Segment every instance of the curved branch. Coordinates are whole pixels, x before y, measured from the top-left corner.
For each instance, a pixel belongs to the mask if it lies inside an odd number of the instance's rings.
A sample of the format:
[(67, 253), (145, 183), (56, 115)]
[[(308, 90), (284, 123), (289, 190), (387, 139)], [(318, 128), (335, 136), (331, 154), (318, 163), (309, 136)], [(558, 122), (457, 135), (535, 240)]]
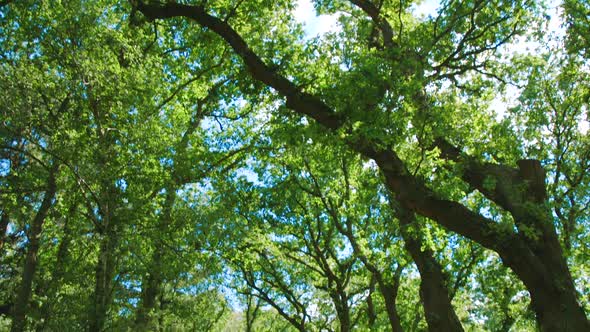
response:
[[(434, 192), (408, 173), (403, 162), (393, 150), (380, 148), (383, 145), (361, 136), (356, 136), (347, 142), (353, 149), (364, 156), (375, 160), (385, 176), (387, 185), (404, 207), (439, 223), (450, 230), (467, 237), (493, 250), (498, 250), (502, 243), (510, 242), (512, 234), (507, 237), (494, 228), (494, 222), (478, 213), (472, 211), (460, 203), (437, 198)], [(203, 6), (173, 3), (159, 4), (147, 4), (140, 1), (136, 8), (150, 19), (163, 19), (177, 17), (185, 17), (213, 31), (225, 40), (242, 59), (250, 71), (253, 78), (275, 89), (287, 99), (286, 106), (298, 113), (310, 116), (326, 128), (334, 130), (342, 127), (346, 119), (332, 109), (318, 97), (302, 91), (290, 81), (266, 65), (237, 32), (225, 22), (208, 14)]]
[(350, 0), (350, 2), (357, 6), (369, 16), (373, 22), (381, 31), (383, 36), (384, 44), (386, 48), (392, 48), (396, 46), (393, 40), (393, 30), (391, 26), (387, 20), (380, 15), (380, 9), (376, 6), (369, 0)]
[(169, 2), (165, 4), (149, 4), (139, 1), (136, 8), (150, 19), (163, 19), (175, 17), (183, 17), (193, 20), (203, 27), (210, 29), (226, 41), (242, 59), (254, 78), (273, 88), (286, 98), (286, 106), (293, 109), (314, 119), (323, 125), (331, 129), (336, 129), (342, 126), (344, 120), (318, 97), (302, 91), (295, 84), (279, 74), (265, 63), (249, 46), (243, 38), (226, 22), (208, 14), (202, 5), (187, 5)]

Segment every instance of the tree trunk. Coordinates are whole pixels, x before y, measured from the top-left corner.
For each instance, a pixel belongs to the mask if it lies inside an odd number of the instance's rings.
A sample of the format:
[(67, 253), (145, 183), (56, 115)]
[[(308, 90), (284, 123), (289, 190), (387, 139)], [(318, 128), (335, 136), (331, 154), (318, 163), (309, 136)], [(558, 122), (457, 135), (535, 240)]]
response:
[(111, 300), (111, 292), (113, 285), (113, 281), (115, 266), (116, 232), (111, 230), (102, 235), (98, 260), (95, 272), (95, 287), (88, 328), (88, 332), (102, 332), (104, 329)]
[(161, 291), (162, 278), (160, 269), (161, 263), (161, 248), (155, 248), (149, 272), (142, 282), (142, 290), (141, 305), (138, 311), (136, 321), (136, 327), (138, 330), (153, 331), (158, 331), (158, 320), (154, 312), (158, 309), (157, 300)]
[(3, 255), (3, 251), (5, 239), (7, 235), (9, 220), (8, 212), (4, 210), (1, 214), (0, 223), (0, 257), (4, 256)]
[(368, 326), (372, 328), (373, 328), (377, 318), (377, 314), (375, 310), (375, 306), (373, 302), (373, 295), (375, 290), (375, 286), (377, 282), (375, 275), (373, 274), (370, 281), (369, 288), (369, 293), (366, 300), (367, 304), (367, 310)]
[[(54, 296), (59, 289), (61, 283), (64, 276), (66, 263), (69, 253), (69, 246), (72, 238), (71, 229), (71, 224), (76, 212), (78, 206), (76, 201), (71, 205), (66, 217), (63, 231), (64, 233), (58, 249), (56, 261), (48, 287), (46, 291), (49, 296)], [(43, 304), (40, 311), (42, 315), (42, 323), (37, 326), (36, 331), (41, 332), (47, 330), (47, 325), (52, 316), (53, 306), (54, 302), (50, 300), (43, 302)]]
[[(548, 207), (545, 183), (545, 172), (539, 160), (526, 159), (517, 161), (518, 168), (488, 164), (471, 164), (464, 173), (464, 178), (486, 196), (511, 213), (518, 232), (498, 245), (496, 249), (505, 264), (510, 267), (523, 282), (531, 295), (531, 303), (541, 330), (546, 331), (590, 331), (590, 326), (583, 309), (577, 299), (577, 292), (555, 229), (552, 214)], [(495, 176), (498, 182), (493, 190), (484, 187), (485, 177)]]
[(396, 306), (396, 301), (398, 289), (399, 285), (395, 285), (387, 284), (382, 280), (378, 282), (380, 291), (384, 299), (389, 321), (393, 332), (403, 332), (403, 330), (399, 316)]
[[(107, 172), (98, 172), (100, 189), (97, 205), (99, 216), (95, 221), (97, 232), (100, 236), (100, 243), (97, 263), (95, 269), (95, 287), (90, 308), (88, 327), (89, 332), (102, 332), (105, 328), (112, 297), (113, 281), (116, 270), (117, 251), (120, 228), (117, 212), (120, 202), (119, 192), (114, 175)], [(91, 98), (90, 103), (96, 118), (97, 126), (96, 131), (100, 148), (95, 151), (97, 163), (106, 170), (116, 167), (114, 163), (116, 153), (114, 148), (115, 144), (115, 136), (107, 130), (103, 130), (101, 122), (105, 120), (100, 118), (104, 115), (100, 110), (101, 106), (97, 99)]]
[(28, 238), (28, 247), (23, 270), (21, 285), (13, 307), (13, 318), (11, 332), (20, 332), (25, 330), (26, 324), (26, 318), (29, 307), (29, 302), (32, 290), (32, 284), (37, 266), (37, 257), (40, 244), (40, 236), (42, 231), (42, 227), (48, 213), (53, 203), (57, 189), (55, 176), (59, 165), (56, 162), (50, 171), (47, 185), (47, 189), (40, 207), (36, 214), (29, 231)]
[(347, 297), (343, 296), (335, 295), (340, 297), (336, 304), (336, 309), (340, 327), (339, 332), (347, 332), (351, 331), (350, 308), (346, 302), (346, 298)]
[[(590, 326), (583, 310), (577, 299), (577, 292), (565, 263), (560, 264), (551, 259), (540, 260), (538, 256), (534, 256), (522, 241), (515, 241), (506, 251), (501, 253), (501, 257), (504, 263), (508, 265), (524, 283), (531, 296), (531, 303), (541, 330), (549, 332), (568, 331), (590, 331)], [(551, 248), (551, 245), (546, 245), (543, 249), (548, 256), (558, 257), (558, 251), (551, 255), (550, 250), (561, 251), (561, 248)]]
[[(136, 321), (136, 325), (139, 330), (158, 330), (158, 324), (156, 309), (158, 311), (157, 300), (160, 296), (163, 282), (162, 269), (162, 254), (163, 256), (162, 246), (156, 243), (150, 264), (149, 272), (142, 282), (142, 296), (141, 305), (138, 311)], [(165, 234), (172, 220), (172, 211), (176, 197), (176, 190), (172, 184), (166, 188), (166, 197), (162, 211), (162, 215), (158, 219), (158, 236)]]
[(252, 294), (247, 294), (246, 321), (246, 332), (253, 332), (254, 330), (254, 324), (256, 319), (257, 319), (261, 304), (260, 300), (251, 295)]
[(400, 211), (399, 217), (402, 228), (402, 236), (404, 240), (406, 250), (409, 252), (417, 266), (421, 276), (420, 289), (420, 295), (422, 302), (429, 331), (463, 331), (462, 326), (456, 314), (451, 302), (445, 276), (441, 267), (428, 249), (422, 251), (422, 242), (418, 234), (414, 234), (408, 229), (415, 220), (414, 215), (407, 211)]
[[(455, 202), (438, 199), (434, 194), (405, 172), (397, 170), (402, 168), (400, 159), (391, 151), (377, 153), (371, 149), (365, 149), (375, 159), (385, 175), (388, 186), (405, 209), (414, 211), (437, 222), (448, 229), (465, 236), (498, 253), (506, 266), (510, 267), (524, 284), (531, 295), (531, 301), (541, 331), (590, 331), (590, 326), (583, 309), (578, 302), (575, 288), (555, 231), (551, 214), (546, 208), (544, 194), (538, 193), (545, 188), (539, 184), (545, 182), (540, 179), (533, 179), (524, 174), (522, 162), (519, 170), (499, 165), (467, 163), (464, 179), (490, 199), (511, 213), (514, 219), (518, 232), (499, 233), (493, 222)], [(483, 185), (485, 179), (490, 177), (498, 179), (498, 183), (492, 192)], [(434, 279), (432, 286), (440, 283)], [(436, 287), (428, 288), (436, 292)], [(425, 267), (434, 267), (428, 263)]]

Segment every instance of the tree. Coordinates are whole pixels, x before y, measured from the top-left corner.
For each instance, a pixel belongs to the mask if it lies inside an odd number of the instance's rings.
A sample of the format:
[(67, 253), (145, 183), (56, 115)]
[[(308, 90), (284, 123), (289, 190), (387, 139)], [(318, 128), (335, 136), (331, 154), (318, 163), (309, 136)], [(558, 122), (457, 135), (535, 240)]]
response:
[[(166, 82), (163, 66), (172, 66), (173, 62), (163, 63), (157, 54), (166, 51), (153, 44), (153, 30), (136, 28), (123, 19), (129, 8), (114, 2), (72, 2), (54, 6), (31, 1), (2, 7), (2, 78), (2, 87), (9, 92), (1, 99), (2, 119), (2, 261), (7, 263), (7, 271), (2, 276), (2, 293), (12, 294), (2, 300), (5, 315), (11, 313), (13, 330), (70, 328), (97, 331), (131, 325), (126, 314), (136, 294), (129, 288), (143, 270), (136, 257), (149, 256), (152, 251), (146, 250), (141, 235), (157, 236), (157, 243), (169, 245), (172, 249), (165, 252), (164, 258), (197, 241), (186, 235), (192, 232), (193, 216), (184, 224), (170, 216), (177, 213), (173, 201), (166, 205), (169, 212), (161, 214), (159, 199), (171, 176), (181, 177), (170, 187), (172, 193), (186, 185), (194, 185), (207, 176), (239, 163), (243, 149), (229, 153), (224, 149), (208, 154), (207, 144), (191, 148), (190, 144), (200, 140), (202, 129), (197, 120), (188, 133), (178, 124), (186, 125), (194, 109), (184, 105), (185, 91), (202, 92), (212, 86), (224, 86), (228, 81), (225, 76), (213, 84), (211, 71), (220, 65), (219, 58), (205, 56), (211, 65)], [(185, 290), (208, 282), (213, 269), (198, 269), (190, 265), (201, 257), (191, 252), (190, 258), (181, 255), (172, 259), (164, 276), (174, 275), (156, 287), (173, 290), (155, 294), (173, 308), (183, 303), (197, 307), (204, 305), (192, 297), (186, 298)], [(168, 241), (163, 233), (145, 231), (151, 219), (172, 221), (181, 235), (178, 241)], [(184, 133), (186, 137), (179, 145), (190, 145), (177, 158), (186, 158), (177, 169), (170, 170), (164, 160), (175, 154), (172, 145)], [(192, 320), (195, 326), (201, 323), (212, 327), (225, 316), (226, 303), (220, 299), (218, 307), (204, 307), (203, 316), (210, 310), (218, 320)], [(170, 316), (189, 317), (190, 311), (171, 312), (162, 304), (162, 322), (169, 327), (178, 324)], [(219, 296), (217, 291), (204, 289), (193, 296)], [(222, 116), (209, 110), (202, 117)], [(191, 164), (199, 158), (203, 161), (200, 168)], [(225, 96), (231, 95), (231, 88), (222, 87)], [(41, 12), (34, 19), (28, 15), (31, 11)], [(147, 87), (137, 88), (136, 82), (146, 83)], [(183, 259), (190, 260), (191, 264), (179, 264)], [(28, 256), (24, 261), (18, 258), (24, 253)], [(170, 117), (163, 115), (172, 110)]]
[[(351, 1), (369, 16), (382, 36), (382, 50), (354, 54), (349, 58), (342, 58), (341, 64), (353, 63), (351, 70), (341, 70), (341, 79), (366, 71), (368, 77), (394, 77), (389, 81), (371, 80), (374, 89), (362, 90), (365, 98), (354, 96), (368, 105), (360, 105), (350, 98), (355, 92), (345, 88), (329, 90), (318, 79), (305, 89), (299, 81), (289, 78), (295, 65), (283, 64), (291, 70), (274, 67), (273, 58), (266, 57), (264, 46), (259, 44), (247, 30), (236, 31), (229, 22), (244, 19), (237, 8), (224, 17), (211, 14), (210, 7), (169, 2), (164, 4), (136, 1), (134, 6), (151, 20), (181, 17), (211, 31), (227, 42), (241, 59), (254, 79), (273, 89), (285, 99), (285, 106), (298, 114), (310, 117), (360, 154), (375, 161), (381, 170), (387, 185), (403, 208), (433, 220), (450, 230), (466, 237), (497, 253), (524, 283), (530, 293), (537, 320), (543, 330), (589, 330), (589, 324), (583, 309), (578, 302), (575, 287), (553, 224), (553, 217), (547, 207), (545, 172), (540, 161), (522, 155), (510, 160), (484, 158), (469, 152), (466, 138), (442, 130), (444, 126), (429, 126), (430, 136), (402, 135), (408, 127), (387, 123), (399, 115), (401, 122), (425, 128), (438, 108), (427, 91), (429, 85), (449, 80), (461, 91), (477, 90), (477, 86), (466, 86), (461, 82), (471, 77), (495, 77), (493, 56), (495, 51), (513, 37), (526, 32), (525, 22), (536, 12), (529, 3), (499, 3), (492, 9), (482, 2), (462, 3), (444, 3), (437, 17), (412, 26), (399, 19), (399, 32), (395, 35), (387, 17), (389, 12), (398, 12), (400, 19), (408, 8), (392, 6), (380, 8), (369, 1)], [(414, 146), (423, 151), (434, 148), (439, 151), (438, 157), (433, 156), (432, 161), (451, 162), (459, 166), (453, 175), (475, 189), (493, 204), (506, 212), (513, 221), (515, 229), (502, 227), (479, 211), (473, 211), (460, 201), (433, 188), (424, 177), (410, 171), (411, 161), (400, 152), (399, 142), (415, 140)], [(400, 116), (405, 107), (386, 104), (390, 95), (415, 112), (413, 118)], [(335, 7), (347, 6), (345, 2), (329, 3)], [(452, 103), (438, 100), (442, 107), (450, 107)], [(382, 75), (377, 62), (387, 68)], [(387, 107), (399, 107), (392, 113)], [(355, 81), (357, 88), (364, 82)], [(490, 156), (497, 151), (487, 151)]]

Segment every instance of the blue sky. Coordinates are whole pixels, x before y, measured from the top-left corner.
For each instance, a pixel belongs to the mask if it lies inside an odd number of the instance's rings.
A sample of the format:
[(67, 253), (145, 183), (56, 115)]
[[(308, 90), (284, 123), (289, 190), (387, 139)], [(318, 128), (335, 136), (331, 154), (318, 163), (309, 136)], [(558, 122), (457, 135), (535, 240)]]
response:
[[(304, 26), (304, 30), (307, 38), (311, 38), (331, 32), (337, 32), (340, 28), (338, 24), (338, 20), (339, 14), (327, 15), (316, 15), (312, 0), (298, 0), (296, 8), (294, 12), (295, 19)], [(508, 108), (514, 106), (520, 93), (516, 88), (511, 87), (502, 95), (498, 95), (491, 103), (490, 108), (497, 113), (498, 118), (504, 117)], [(559, 37), (563, 36), (565, 32), (561, 18), (562, 13), (560, 0), (548, 1), (548, 9), (547, 13), (550, 18), (547, 22), (547, 27), (550, 32)], [(526, 40), (523, 38), (519, 38), (505, 46), (505, 51), (509, 53), (518, 53), (523, 54), (540, 52), (546, 46), (534, 41)], [(416, 15), (425, 17), (429, 15), (435, 16), (440, 4), (440, 0), (425, 0), (418, 4), (413, 6), (413, 10)], [(580, 121), (579, 130), (584, 133), (588, 131), (590, 124), (586, 119)], [(556, 42), (547, 40), (545, 44), (550, 44)]]
[(338, 19), (337, 15), (317, 15), (312, 3), (311, 0), (299, 0), (294, 15), (296, 20), (304, 25), (304, 30), (309, 38), (324, 34), (328, 32), (335, 31), (338, 29), (337, 20)]
[[(317, 15), (311, 0), (298, 0), (298, 4), (294, 14), (296, 20), (304, 25), (304, 30), (309, 38), (310, 38), (330, 32), (338, 31), (338, 14), (330, 15)], [(439, 0), (427, 0), (414, 7), (414, 12), (418, 15), (434, 15), (439, 4)]]

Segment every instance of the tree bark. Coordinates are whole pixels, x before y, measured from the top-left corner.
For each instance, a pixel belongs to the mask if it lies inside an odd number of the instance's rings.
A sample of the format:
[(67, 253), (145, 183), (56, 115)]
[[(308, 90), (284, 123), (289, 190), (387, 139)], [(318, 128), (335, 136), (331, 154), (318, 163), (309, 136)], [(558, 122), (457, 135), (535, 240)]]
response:
[[(163, 283), (162, 268), (163, 250), (161, 245), (156, 245), (150, 262), (148, 275), (144, 279), (142, 283), (142, 296), (141, 305), (138, 311), (136, 321), (136, 325), (139, 330), (157, 330), (159, 324), (157, 299), (160, 298)], [(166, 196), (162, 212), (157, 222), (158, 234), (166, 234), (169, 226), (172, 221), (172, 211), (176, 197), (176, 188), (173, 181), (166, 189)]]
[(373, 295), (375, 290), (375, 286), (377, 282), (376, 278), (373, 273), (370, 281), (369, 288), (369, 293), (366, 300), (367, 304), (367, 309), (368, 327), (373, 328), (377, 318), (377, 314), (375, 310), (375, 306), (373, 302)]
[(99, 252), (98, 260), (95, 271), (95, 287), (88, 326), (88, 332), (99, 332), (103, 331), (107, 320), (107, 315), (111, 302), (111, 291), (113, 286), (113, 282), (115, 267), (115, 263), (116, 235), (114, 231), (109, 231), (102, 235)]
[[(373, 147), (365, 145), (361, 150), (376, 160), (386, 178), (386, 183), (404, 209), (416, 212), (437, 222), (448, 229), (464, 236), (498, 253), (506, 266), (510, 267), (523, 282), (530, 293), (532, 304), (540, 329), (544, 331), (590, 331), (590, 325), (581, 306), (578, 302), (575, 287), (558, 241), (550, 215), (542, 202), (537, 201), (542, 195), (527, 192), (519, 194), (520, 187), (528, 183), (519, 178), (518, 171), (502, 165), (482, 165), (467, 163), (465, 180), (475, 187), (487, 197), (511, 213), (515, 220), (518, 232), (500, 232), (494, 222), (466, 208), (459, 203), (440, 199), (416, 179), (409, 175), (402, 162), (393, 151), (376, 151)], [(484, 186), (484, 178), (494, 176), (499, 180), (492, 192)]]
[(246, 321), (246, 332), (253, 332), (254, 330), (254, 325), (256, 318), (257, 320), (259, 309), (260, 311), (260, 303), (261, 305), (260, 299), (257, 298), (250, 294), (247, 294)]
[(5, 239), (7, 235), (9, 221), (10, 219), (7, 211), (2, 211), (0, 221), (0, 257), (4, 256), (3, 255), (3, 251)]
[(30, 296), (32, 292), (32, 284), (37, 266), (38, 252), (40, 245), (40, 237), (42, 230), (43, 224), (47, 216), (50, 209), (54, 203), (54, 200), (57, 189), (56, 180), (56, 176), (58, 169), (58, 165), (55, 161), (49, 173), (46, 191), (41, 205), (38, 210), (30, 227), (28, 237), (28, 248), (23, 269), (22, 280), (13, 308), (13, 319), (11, 328), (11, 332), (20, 332), (25, 330), (26, 326), (26, 317), (28, 313)]
[[(64, 276), (66, 263), (69, 253), (69, 247), (71, 242), (72, 236), (71, 224), (78, 207), (76, 200), (70, 207), (64, 223), (63, 235), (59, 245), (55, 266), (52, 272), (51, 278), (46, 291), (47, 296), (54, 296), (58, 291), (63, 278)], [(42, 317), (42, 323), (38, 324), (36, 330), (39, 332), (46, 331), (50, 319), (51, 319), (54, 306), (54, 301), (49, 300), (44, 302), (40, 310)]]
[[(530, 294), (532, 307), (536, 314), (537, 320), (542, 331), (590, 331), (590, 327), (583, 310), (577, 299), (577, 293), (568, 270), (562, 266), (550, 265), (546, 262), (542, 261), (530, 253), (530, 249), (525, 246), (521, 240), (506, 249), (500, 255), (504, 263), (512, 269), (518, 277), (522, 280)], [(521, 252), (527, 252), (524, 256)]]
[(416, 222), (413, 214), (407, 211), (399, 211), (399, 217), (402, 229), (402, 236), (404, 240), (406, 249), (410, 254), (415, 262), (421, 276), (420, 289), (420, 295), (422, 302), (429, 331), (460, 331), (464, 331), (452, 305), (447, 285), (447, 281), (441, 266), (435, 259), (432, 252), (427, 249), (423, 250), (423, 244), (419, 234), (413, 234), (409, 228)]
[[(378, 283), (379, 289), (384, 299), (386, 310), (391, 327), (393, 332), (403, 332), (404, 330), (401, 324), (401, 320), (398, 313), (396, 305), (396, 301), (398, 293), (399, 285), (399, 276), (396, 272), (396, 277), (393, 283), (391, 284), (384, 281), (382, 276), (378, 276)], [(401, 270), (399, 270), (400, 274), (401, 276)]]
[(157, 331), (158, 329), (159, 321), (154, 312), (160, 307), (156, 304), (159, 297), (161, 284), (162, 281), (161, 274), (159, 267), (161, 261), (160, 250), (157, 248), (152, 256), (152, 264), (147, 276), (143, 279), (142, 284), (141, 306), (138, 311), (136, 319), (136, 326), (137, 330), (144, 330)]
[[(96, 207), (89, 206), (88, 213), (92, 215), (95, 226), (100, 242), (97, 263), (95, 269), (95, 283), (94, 292), (91, 300), (87, 328), (91, 332), (102, 332), (105, 328), (111, 303), (114, 277), (116, 273), (117, 253), (121, 225), (117, 211), (121, 203), (120, 192), (116, 184), (118, 176), (113, 170), (117, 168), (116, 135), (113, 131), (108, 130), (106, 124), (110, 121), (108, 107), (104, 107), (101, 100), (94, 95), (94, 86), (90, 83), (87, 88), (89, 106), (91, 110), (96, 124), (95, 133), (97, 141), (97, 148), (94, 152), (96, 163), (100, 168), (96, 174), (99, 187), (98, 196), (95, 200)], [(93, 213), (95, 208), (97, 212)]]
[[(197, 112), (193, 116), (181, 138), (175, 145), (175, 149), (177, 153), (174, 158), (174, 169), (172, 169), (169, 182), (165, 187), (166, 193), (162, 214), (157, 218), (157, 225), (158, 235), (167, 234), (168, 228), (172, 221), (172, 211), (177, 197), (176, 190), (184, 183), (190, 181), (199, 181), (193, 175), (185, 174), (179, 170), (181, 162), (180, 159), (184, 158), (187, 148), (190, 143), (190, 136), (198, 127), (204, 116), (203, 109), (206, 100), (212, 96), (215, 88), (211, 88), (208, 92), (207, 96), (198, 102)], [(143, 278), (142, 285), (142, 293), (141, 304), (137, 313), (136, 320), (136, 328), (139, 330), (157, 330), (161, 320), (158, 313), (160, 306), (157, 305), (157, 299), (161, 298), (163, 279), (163, 274), (162, 261), (164, 253), (162, 246), (157, 244), (154, 249), (148, 269), (148, 274)]]
[(107, 179), (102, 182), (103, 191), (101, 200), (103, 203), (100, 209), (101, 217), (101, 223), (98, 230), (100, 241), (98, 259), (95, 269), (95, 286), (89, 315), (88, 328), (89, 332), (100, 332), (104, 330), (108, 312), (111, 302), (112, 295), (113, 281), (116, 269), (116, 253), (119, 237), (118, 233), (119, 229), (118, 220), (115, 211), (116, 207), (114, 195), (117, 189)]
[[(340, 327), (339, 330), (341, 332), (349, 332), (351, 329), (350, 308), (347, 302), (348, 299), (346, 294), (345, 294), (343, 289), (341, 294), (333, 294), (332, 298), (333, 297), (336, 308), (338, 318)], [(334, 298), (338, 298), (337, 300)]]

